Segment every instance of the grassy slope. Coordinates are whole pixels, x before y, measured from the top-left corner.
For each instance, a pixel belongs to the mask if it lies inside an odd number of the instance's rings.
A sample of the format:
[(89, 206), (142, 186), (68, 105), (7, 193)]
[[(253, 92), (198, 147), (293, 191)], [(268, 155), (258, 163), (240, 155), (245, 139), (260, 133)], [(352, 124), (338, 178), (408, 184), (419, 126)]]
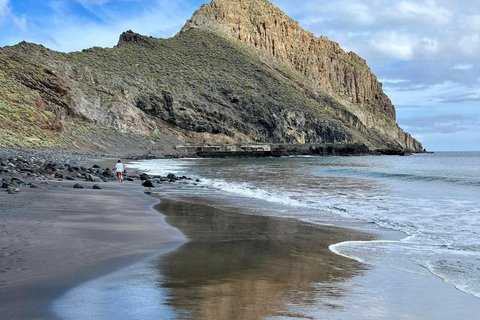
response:
[[(190, 30), (180, 36), (168, 39), (157, 39), (142, 37), (141, 43), (125, 43), (114, 48), (96, 48), (68, 54), (58, 53), (39, 46), (22, 44), (12, 48), (3, 49), (6, 54), (0, 54), (0, 121), (2, 121), (0, 146), (44, 147), (61, 146), (69, 148), (76, 145), (75, 141), (82, 140), (81, 145), (89, 145), (97, 149), (102, 147), (102, 140), (94, 139), (96, 135), (84, 133), (99, 130), (105, 130), (76, 116), (69, 99), (72, 82), (87, 96), (100, 96), (105, 107), (114, 100), (131, 100), (127, 103), (135, 104), (136, 97), (127, 98), (125, 92), (134, 91), (138, 95), (158, 95), (163, 91), (170, 92), (178, 104), (189, 110), (179, 111), (162, 119), (180, 128), (232, 136), (239, 140), (281, 142), (279, 125), (289, 126), (287, 119), (276, 117), (290, 112), (303, 113), (312, 126), (335, 131), (336, 135), (352, 142), (367, 143), (367, 138), (336, 118), (335, 114), (345, 109), (329, 95), (316, 95), (309, 89), (310, 83), (295, 71), (282, 68), (239, 43), (206, 31)], [(78, 69), (83, 75), (74, 79), (63, 74), (61, 69), (66, 67)], [(53, 75), (49, 73), (49, 69), (57, 69)], [(293, 135), (288, 142), (296, 142)], [(93, 76), (91, 81), (81, 80)]]

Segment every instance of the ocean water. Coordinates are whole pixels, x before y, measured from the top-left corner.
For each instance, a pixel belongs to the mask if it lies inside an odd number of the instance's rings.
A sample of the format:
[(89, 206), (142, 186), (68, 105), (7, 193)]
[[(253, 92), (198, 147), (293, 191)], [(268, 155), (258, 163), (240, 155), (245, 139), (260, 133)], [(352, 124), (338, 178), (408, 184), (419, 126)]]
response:
[(190, 193), (207, 197), (222, 207), (241, 208), (242, 212), (301, 220), (309, 223), (339, 226), (363, 230), (380, 234), (383, 240), (356, 242), (345, 242), (332, 245), (329, 249), (340, 255), (368, 264), (392, 270), (419, 275), (433, 275), (468, 295), (480, 298), (480, 152), (441, 152), (433, 154), (422, 154), (405, 157), (387, 156), (341, 157), (301, 157), (246, 159), (199, 159), (149, 160), (128, 165), (153, 174), (173, 173), (201, 180), (196, 185), (186, 183), (170, 191), (171, 198)]

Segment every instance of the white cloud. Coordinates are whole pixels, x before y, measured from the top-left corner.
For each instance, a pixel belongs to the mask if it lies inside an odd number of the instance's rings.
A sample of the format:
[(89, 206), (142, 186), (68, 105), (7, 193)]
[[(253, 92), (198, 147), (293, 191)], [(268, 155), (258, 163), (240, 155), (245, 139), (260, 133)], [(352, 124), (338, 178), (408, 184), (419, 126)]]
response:
[(0, 25), (4, 24), (5, 22), (5, 20), (10, 13), (9, 4), (9, 0), (0, 0)]
[(472, 15), (465, 15), (459, 19), (460, 23), (460, 24), (464, 29), (469, 30), (476, 31), (480, 31), (480, 14), (476, 14)]
[(472, 64), (456, 64), (455, 66), (454, 64), (454, 69), (457, 70), (469, 70), (473, 68), (475, 66)]
[(414, 2), (410, 1), (402, 1), (398, 3), (394, 11), (396, 16), (401, 19), (410, 19), (418, 21), (418, 22), (423, 21), (429, 23), (433, 23), (439, 25), (444, 25), (449, 23), (452, 19), (452, 12), (442, 7), (438, 6), (436, 2), (432, 0), (425, 1), (418, 1)]
[(92, 5), (99, 5), (107, 3), (111, 1), (112, 0), (74, 0), (77, 2), (85, 6)]
[(370, 41), (370, 45), (377, 50), (382, 53), (392, 58), (400, 60), (411, 60), (414, 56), (414, 50), (418, 43), (418, 39), (414, 35), (404, 34), (395, 31), (385, 32), (379, 33)]
[(389, 83), (396, 84), (401, 83), (410, 82), (410, 80), (400, 79), (379, 79), (379, 82), (385, 83)]
[(462, 37), (458, 43), (459, 47), (459, 48), (464, 55), (468, 57), (477, 57), (480, 53), (480, 39), (479, 35), (475, 33), (476, 34), (468, 34)]

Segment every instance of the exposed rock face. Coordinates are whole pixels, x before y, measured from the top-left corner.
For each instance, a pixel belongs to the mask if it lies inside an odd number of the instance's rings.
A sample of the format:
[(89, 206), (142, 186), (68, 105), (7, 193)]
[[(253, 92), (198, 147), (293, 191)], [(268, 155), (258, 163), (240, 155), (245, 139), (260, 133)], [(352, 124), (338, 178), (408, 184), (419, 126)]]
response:
[[(265, 0), (214, 0), (210, 3), (203, 5), (182, 28), (181, 33), (194, 28), (205, 28), (219, 31), (266, 53), (277, 61), (285, 65), (291, 65), (313, 82), (314, 89), (334, 94), (346, 98), (344, 103), (347, 110), (357, 116), (364, 125), (371, 128), (384, 127), (379, 131), (390, 131), (384, 133), (394, 139), (403, 147), (412, 150), (421, 150), (422, 146), (409, 135), (404, 133), (395, 123), (396, 119), (395, 109), (390, 100), (382, 90), (382, 85), (368, 67), (366, 61), (353, 52), (346, 53), (338, 44), (322, 36), (318, 38), (310, 32), (303, 30), (298, 23), (287, 16), (277, 7)], [(389, 120), (386, 124), (375, 122), (380, 117), (384, 117)], [(350, 104), (354, 103), (365, 107), (369, 110), (362, 110)]]
[[(395, 121), (395, 110), (376, 78), (362, 59), (353, 53), (346, 53), (335, 43), (323, 37), (318, 38), (303, 29), (272, 4), (263, 0), (214, 0), (200, 8), (177, 36), (169, 39), (158, 39), (147, 37), (128, 31), (121, 34), (117, 47), (104, 49), (96, 47), (67, 54), (52, 51), (41, 46), (25, 43), (0, 49), (0, 106), (30, 110), (35, 125), (41, 117), (37, 130), (62, 131), (66, 124), (86, 120), (94, 126), (155, 137), (161, 134), (175, 137), (185, 141), (212, 143), (260, 142), (305, 144), (316, 143), (361, 144), (371, 149), (407, 149), (413, 151), (422, 151), (422, 145), (399, 128)], [(5, 122), (11, 127), (16, 121)]]

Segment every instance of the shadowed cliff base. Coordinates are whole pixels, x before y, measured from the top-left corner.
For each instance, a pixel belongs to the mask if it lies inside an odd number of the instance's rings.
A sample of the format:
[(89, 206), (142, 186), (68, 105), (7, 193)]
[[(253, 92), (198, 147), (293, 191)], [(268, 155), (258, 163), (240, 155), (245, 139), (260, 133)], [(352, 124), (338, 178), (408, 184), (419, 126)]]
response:
[[(310, 299), (319, 291), (312, 283), (322, 283), (322, 294), (325, 299), (339, 297), (347, 293), (348, 289), (344, 292), (337, 285), (363, 272), (366, 266), (329, 252), (328, 245), (347, 240), (371, 239), (373, 237), (350, 230), (331, 227), (309, 225), (299, 222), (256, 216), (239, 214), (196, 203), (191, 199), (176, 201), (161, 198), (161, 203), (154, 208), (166, 216), (166, 221), (171, 225), (181, 230), (191, 241), (174, 252), (163, 257), (157, 263), (158, 272), (163, 280), (158, 282), (159, 287), (170, 289), (165, 303), (176, 310), (182, 319), (263, 319), (273, 316), (296, 316), (287, 312), (287, 304), (306, 305), (314, 302)], [(336, 308), (326, 303), (316, 308)]]

